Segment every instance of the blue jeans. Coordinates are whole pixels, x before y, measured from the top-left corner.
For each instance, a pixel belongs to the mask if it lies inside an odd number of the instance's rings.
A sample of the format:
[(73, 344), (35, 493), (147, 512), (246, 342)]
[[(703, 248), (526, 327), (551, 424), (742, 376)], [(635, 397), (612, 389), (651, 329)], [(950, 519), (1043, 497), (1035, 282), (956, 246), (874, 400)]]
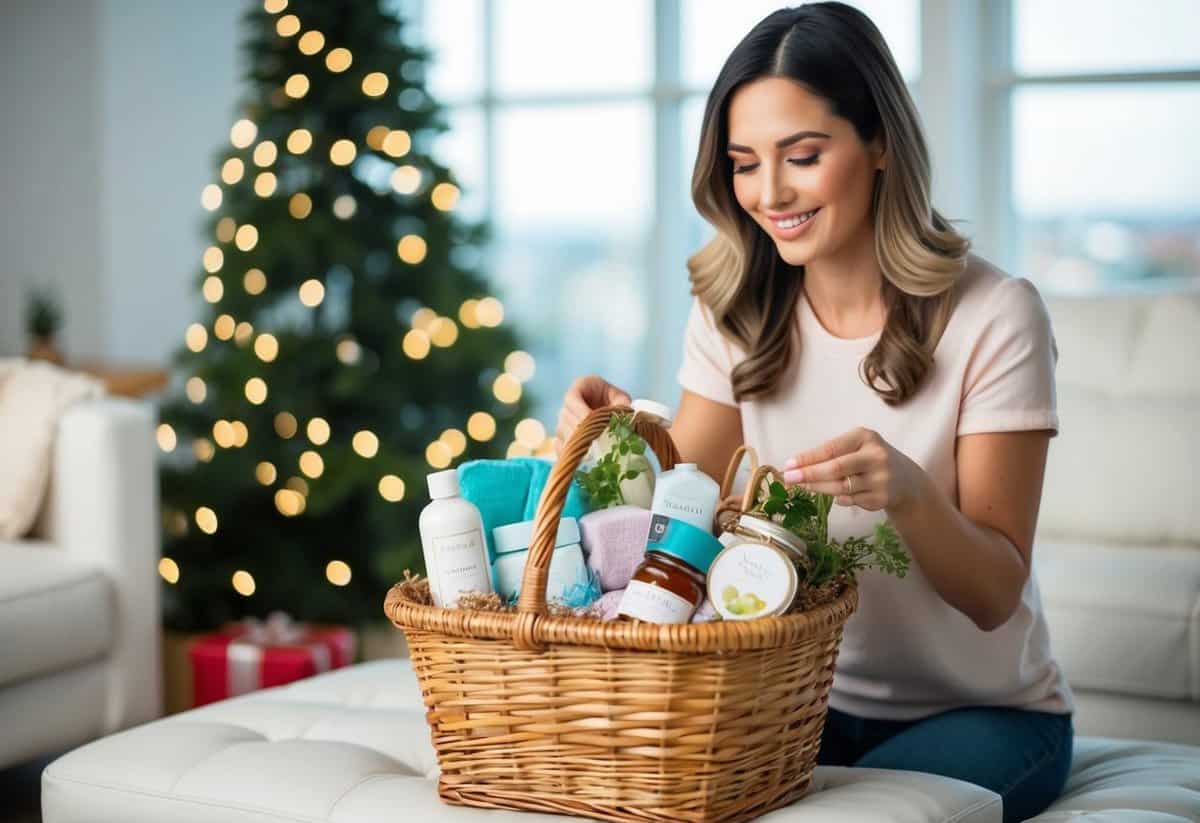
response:
[(829, 708), (817, 761), (821, 765), (848, 766), (918, 771), (955, 778), (990, 789), (1002, 797), (1005, 823), (1025, 820), (1044, 811), (1061, 794), (1069, 774), (1072, 757), (1074, 730), (1071, 716), (1000, 707), (964, 707), (914, 721), (893, 721), (861, 718)]

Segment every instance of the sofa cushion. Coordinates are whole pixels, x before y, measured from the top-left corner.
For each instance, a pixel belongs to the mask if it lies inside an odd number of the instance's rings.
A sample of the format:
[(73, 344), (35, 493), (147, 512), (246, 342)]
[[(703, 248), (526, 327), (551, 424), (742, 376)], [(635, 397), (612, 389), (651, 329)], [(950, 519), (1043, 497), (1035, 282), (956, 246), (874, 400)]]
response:
[(1200, 552), (1194, 549), (1063, 541), (1038, 539), (1033, 557), (1054, 651), (1073, 687), (1149, 697), (1200, 701)]
[[(399, 819), (454, 821), (461, 823), (560, 823), (568, 818), (557, 815), (475, 809), (448, 805), (437, 799), (437, 764), (415, 676), (407, 660), (384, 660), (350, 667), (285, 686), (216, 703), (106, 738), (67, 754), (47, 767), (43, 777), (43, 818), (46, 823), (89, 823), (159, 821), (327, 821), (339, 823), (383, 823)], [(759, 818), (776, 823), (849, 823), (862, 820), (1000, 823), (1000, 797), (980, 787), (938, 776), (910, 772), (817, 767), (812, 794), (798, 803)]]
[(36, 541), (0, 542), (0, 686), (26, 678), (57, 671), (105, 656), (112, 647), (114, 636), (114, 594), (110, 581), (99, 567), (80, 560), (50, 544)]

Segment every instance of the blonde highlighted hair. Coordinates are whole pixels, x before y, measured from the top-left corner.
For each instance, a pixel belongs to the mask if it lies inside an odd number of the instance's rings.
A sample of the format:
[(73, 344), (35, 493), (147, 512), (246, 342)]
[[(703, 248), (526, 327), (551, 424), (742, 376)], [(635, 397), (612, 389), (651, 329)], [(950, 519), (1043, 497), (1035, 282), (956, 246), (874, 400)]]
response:
[(832, 113), (850, 121), (864, 144), (881, 134), (888, 156), (887, 169), (876, 171), (872, 201), (876, 253), (884, 278), (883, 295), (888, 315), (878, 343), (863, 361), (861, 378), (889, 405), (901, 404), (918, 390), (933, 364), (933, 352), (952, 312), (956, 284), (966, 265), (970, 244), (931, 205), (931, 172), (928, 150), (917, 111), (883, 36), (865, 14), (841, 2), (819, 2), (776, 11), (757, 24), (729, 55), (708, 97), (691, 189), (696, 209), (716, 230), (716, 237), (687, 260), (693, 292), (711, 312), (717, 327), (748, 354), (732, 373), (733, 394), (739, 400), (772, 395), (797, 353), (792, 331), (805, 268), (784, 262), (771, 239), (738, 204), (733, 192), (731, 163), (727, 157), (729, 100), (741, 86), (763, 77), (788, 77), (829, 102)]

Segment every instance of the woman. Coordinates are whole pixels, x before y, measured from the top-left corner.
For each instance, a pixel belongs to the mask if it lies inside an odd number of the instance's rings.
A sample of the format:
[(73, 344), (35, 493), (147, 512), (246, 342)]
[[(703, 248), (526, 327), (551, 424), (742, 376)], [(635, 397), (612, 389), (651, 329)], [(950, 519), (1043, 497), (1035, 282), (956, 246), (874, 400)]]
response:
[[(865, 15), (841, 3), (816, 3), (774, 12), (755, 27), (729, 56), (708, 99), (692, 185), (694, 205), (717, 230), (717, 237), (688, 261), (694, 298), (678, 377), (684, 392), (671, 432), (683, 457), (719, 479), (736, 446), (747, 442), (770, 464), (787, 467), (785, 481), (836, 496), (830, 531), (836, 537), (867, 534), (885, 516), (897, 528), (914, 561), (904, 580), (871, 571), (860, 576), (860, 606), (845, 626), (818, 763), (925, 771), (973, 782), (1003, 795), (1005, 820), (1023, 820), (1044, 810), (1063, 789), (1073, 752), (1072, 693), (1051, 651), (1030, 558), (1049, 440), (1058, 432), (1053, 375), (1057, 354), (1046, 308), (1029, 281), (1009, 276), (968, 251), (969, 242), (930, 206), (930, 164), (918, 114), (883, 37)], [(630, 399), (597, 375), (577, 380), (566, 394), (556, 437), (561, 445), (591, 408)]]

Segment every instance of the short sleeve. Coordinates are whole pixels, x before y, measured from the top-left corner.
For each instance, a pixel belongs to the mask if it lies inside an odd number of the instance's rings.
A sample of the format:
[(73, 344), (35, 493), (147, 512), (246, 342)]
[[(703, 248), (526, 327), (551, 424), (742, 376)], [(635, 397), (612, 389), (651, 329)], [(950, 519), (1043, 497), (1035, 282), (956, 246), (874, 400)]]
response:
[(964, 377), (957, 435), (990, 432), (1049, 430), (1057, 436), (1059, 426), (1054, 375), (1058, 354), (1048, 311), (1035, 286), (1026, 278), (1010, 278), (999, 285), (995, 296), (988, 299), (987, 320), (969, 357)]
[(724, 405), (737, 406), (732, 389), (731, 376), (733, 364), (729, 346), (715, 325), (710, 312), (694, 296), (685, 332), (683, 359), (678, 374), (678, 381), (684, 389)]

